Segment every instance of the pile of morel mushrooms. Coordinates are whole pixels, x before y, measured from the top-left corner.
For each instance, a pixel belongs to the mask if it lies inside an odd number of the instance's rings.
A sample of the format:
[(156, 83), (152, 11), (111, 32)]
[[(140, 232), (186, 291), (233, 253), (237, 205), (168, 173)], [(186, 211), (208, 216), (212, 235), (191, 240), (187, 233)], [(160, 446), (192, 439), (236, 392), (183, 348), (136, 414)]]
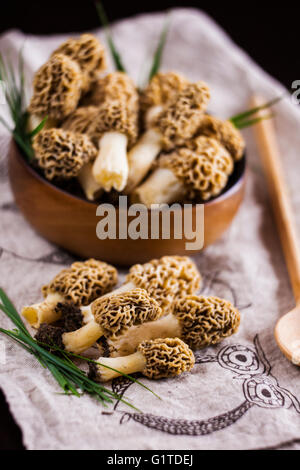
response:
[(34, 137), (33, 144), (36, 164), (48, 180), (61, 185), (67, 184), (67, 180), (78, 181), (86, 198), (92, 201), (119, 192), (130, 196), (133, 202), (140, 202), (146, 205), (185, 201), (206, 201), (220, 194), (225, 187), (237, 161), (243, 157), (245, 144), (239, 131), (231, 121), (223, 121), (206, 113), (211, 91), (203, 81), (193, 83), (176, 72), (157, 73), (143, 91), (139, 91), (130, 77), (125, 73), (119, 71), (105, 74), (106, 66), (105, 49), (93, 35), (84, 34), (76, 39), (70, 39), (55, 50), (49, 59), (36, 73), (33, 82), (33, 94), (29, 107), (31, 130), (47, 116), (46, 126)]
[(68, 268), (63, 270), (48, 284), (42, 288), (44, 298), (42, 302), (23, 308), (22, 313), (31, 326), (37, 329), (36, 339), (51, 348), (56, 347), (75, 354), (85, 355), (92, 347), (100, 349), (98, 360), (90, 364), (90, 375), (93, 380), (106, 382), (121, 374), (132, 374), (138, 372), (151, 379), (174, 377), (192, 369), (195, 361), (193, 351), (216, 344), (237, 332), (240, 322), (240, 315), (237, 309), (228, 301), (215, 297), (206, 297), (196, 294), (201, 285), (201, 276), (197, 268), (189, 257), (165, 256), (160, 259), (154, 259), (142, 265), (138, 264), (131, 267), (122, 286), (116, 288), (118, 277), (117, 270), (109, 264), (92, 259), (82, 262), (75, 262)]

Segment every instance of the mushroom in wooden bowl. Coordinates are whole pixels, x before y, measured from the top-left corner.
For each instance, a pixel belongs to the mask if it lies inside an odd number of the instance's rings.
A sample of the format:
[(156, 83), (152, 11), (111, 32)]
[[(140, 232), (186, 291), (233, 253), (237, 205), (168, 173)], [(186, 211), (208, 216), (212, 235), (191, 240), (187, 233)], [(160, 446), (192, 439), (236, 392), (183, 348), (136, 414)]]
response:
[[(192, 255), (196, 248), (191, 246), (191, 233), (196, 238), (201, 230), (201, 243), (196, 246), (197, 251), (215, 242), (229, 227), (238, 210), (244, 196), (246, 168), (245, 145), (239, 129), (254, 122), (249, 118), (256, 110), (251, 110), (224, 121), (207, 114), (210, 95), (209, 87), (202, 81), (192, 83), (186, 78), (173, 72), (155, 74), (145, 92), (140, 92), (125, 72), (120, 70), (105, 75), (105, 53), (98, 40), (90, 35), (85, 35), (69, 40), (56, 50), (39, 70), (34, 79), (34, 91), (30, 107), (21, 112), (15, 128), (9, 154), (9, 178), (17, 205), (30, 224), (49, 241), (83, 258), (96, 258), (120, 265), (130, 265), (166, 255)], [(196, 221), (200, 206), (205, 220), (193, 231), (185, 231), (185, 220)], [(164, 216), (157, 204), (169, 204), (169, 225), (166, 230), (161, 226)], [(113, 217), (107, 232), (104, 229), (109, 209)], [(138, 208), (143, 203), (143, 220), (137, 218)], [(130, 226), (135, 226), (134, 236), (130, 232)], [(182, 231), (178, 236), (178, 223)], [(31, 124), (39, 121), (36, 127)]]

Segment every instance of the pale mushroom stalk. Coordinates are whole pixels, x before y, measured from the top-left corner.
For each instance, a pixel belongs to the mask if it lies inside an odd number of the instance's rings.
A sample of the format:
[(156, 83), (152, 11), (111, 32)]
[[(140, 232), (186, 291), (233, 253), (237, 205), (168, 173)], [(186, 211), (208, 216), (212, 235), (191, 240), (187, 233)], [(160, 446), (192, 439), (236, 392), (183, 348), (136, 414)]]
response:
[(169, 204), (175, 201), (181, 201), (187, 192), (184, 185), (169, 168), (158, 168), (148, 177), (146, 181), (135, 190), (131, 198), (132, 202), (141, 203), (149, 207), (153, 204)]
[(101, 382), (106, 382), (120, 376), (121, 374), (117, 372), (117, 370), (123, 373), (123, 374), (130, 375), (137, 372), (142, 372), (146, 365), (146, 361), (144, 356), (138, 351), (130, 355), (116, 358), (112, 358), (100, 357), (97, 361), (102, 364), (97, 366), (97, 379)]
[(157, 106), (153, 106), (146, 111), (145, 116), (145, 124), (146, 128), (151, 128), (156, 121), (162, 111), (163, 111), (164, 107), (161, 105), (155, 105)]
[(95, 179), (107, 192), (113, 188), (121, 192), (126, 186), (128, 175), (127, 149), (133, 145), (136, 141), (138, 132), (138, 94), (134, 83), (129, 76), (121, 72), (115, 72), (108, 75), (98, 82), (98, 84), (92, 93), (91, 102), (98, 105), (98, 116), (88, 129), (88, 133), (94, 141), (99, 147), (99, 153), (95, 160), (93, 168), (93, 174)]
[(127, 375), (140, 372), (145, 376), (151, 379), (158, 379), (177, 376), (192, 369), (194, 365), (195, 361), (193, 353), (185, 343), (177, 338), (166, 338), (140, 342), (138, 346), (138, 350), (132, 354), (124, 357), (112, 358), (98, 358), (99, 365), (96, 365), (93, 371), (97, 380), (101, 382), (106, 382), (121, 375), (119, 372)]
[(55, 308), (59, 302), (63, 302), (65, 301), (64, 297), (59, 294), (55, 293), (49, 293), (43, 301), (24, 308), (22, 310), (22, 315), (28, 322), (32, 327), (37, 328), (43, 323), (53, 323), (60, 319), (61, 316), (60, 313), (55, 310)]
[[(173, 99), (163, 110), (154, 121), (151, 128), (147, 130), (137, 144), (133, 147), (129, 153), (129, 185), (125, 190), (126, 193), (131, 192), (142, 180), (150, 170), (151, 166), (162, 149), (170, 150), (179, 145), (183, 145), (184, 142), (192, 137), (198, 127), (201, 117), (205, 111), (209, 100), (209, 91), (206, 85), (202, 81), (197, 83), (188, 85), (180, 92)], [(146, 163), (141, 163), (144, 159)]]
[(62, 335), (62, 340), (64, 347), (67, 351), (79, 354), (85, 351), (91, 347), (100, 337), (104, 335), (104, 331), (99, 324), (95, 321), (91, 320), (79, 329), (72, 332), (67, 332)]
[(130, 329), (127, 334), (114, 341), (108, 340), (110, 351), (112, 357), (128, 355), (135, 351), (141, 341), (150, 340), (157, 338), (171, 338), (178, 337), (188, 344), (191, 349), (200, 349), (220, 342), (225, 338), (230, 336), (237, 332), (240, 322), (240, 315), (238, 310), (228, 301), (215, 297), (209, 297), (190, 295), (175, 301), (172, 307), (172, 313), (153, 322)]
[[(145, 290), (141, 289), (136, 289), (132, 291), (108, 297), (106, 296), (101, 297), (93, 302), (91, 311), (88, 309), (81, 309), (84, 325), (80, 328), (74, 331), (62, 332), (59, 342), (68, 352), (79, 353), (83, 352), (89, 348), (102, 336), (110, 337), (115, 339), (124, 334), (131, 327), (146, 322), (155, 320), (161, 316), (161, 309), (156, 301), (149, 296)], [(46, 325), (42, 325), (42, 329), (38, 335), (39, 341), (44, 338), (44, 342), (51, 344), (50, 337), (56, 334), (56, 330)]]
[(136, 145), (128, 152), (128, 162), (129, 168), (128, 179), (125, 191), (126, 194), (130, 194), (140, 181), (142, 181), (148, 172), (161, 150), (161, 136), (159, 132), (154, 129), (150, 129), (144, 133)]
[(45, 298), (42, 302), (23, 307), (22, 314), (32, 327), (38, 328), (43, 323), (51, 324), (61, 318), (61, 310), (56, 306), (61, 303), (71, 303), (76, 306), (83, 306), (88, 305), (96, 299), (110, 291), (117, 283), (117, 270), (112, 266), (106, 263), (92, 259), (82, 262), (75, 262), (68, 268), (64, 269), (54, 277), (54, 279), (47, 285), (43, 286), (42, 291)]
[(91, 201), (94, 201), (100, 197), (103, 193), (103, 186), (96, 182), (92, 171), (93, 165), (92, 163), (88, 163), (84, 165), (77, 177), (78, 180), (87, 199)]
[(193, 200), (196, 197), (203, 200), (207, 200), (214, 196), (220, 194), (227, 184), (229, 175), (232, 173), (234, 166), (233, 159), (227, 150), (218, 142), (214, 139), (209, 137), (201, 136), (186, 143), (186, 147), (177, 148), (174, 152), (161, 156), (158, 167), (143, 184), (136, 188), (132, 196), (133, 202), (141, 202), (149, 207), (153, 204), (169, 203), (182, 200), (186, 196)]
[(126, 135), (118, 132), (106, 132), (100, 140), (99, 143), (99, 153), (93, 165), (93, 176), (97, 183), (103, 187), (106, 192), (111, 191), (112, 187), (119, 191), (121, 191), (126, 185), (128, 177), (128, 170), (127, 151), (128, 139)]

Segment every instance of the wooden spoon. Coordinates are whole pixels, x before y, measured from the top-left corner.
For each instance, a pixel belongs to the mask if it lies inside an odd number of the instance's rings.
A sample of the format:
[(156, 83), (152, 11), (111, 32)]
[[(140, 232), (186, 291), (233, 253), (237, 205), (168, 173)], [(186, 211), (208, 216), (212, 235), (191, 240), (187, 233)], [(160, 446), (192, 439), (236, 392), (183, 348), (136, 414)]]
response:
[[(296, 307), (281, 318), (278, 322), (275, 329), (275, 338), (278, 345), (285, 356), (296, 365), (300, 366), (300, 251), (299, 246), (300, 240), (297, 236), (296, 225), (290, 200), (289, 193), (284, 177), (284, 173), (281, 162), (278, 145), (272, 120), (264, 120), (254, 127), (266, 177), (272, 205), (289, 274), (293, 290), (296, 303)], [(265, 101), (258, 97), (252, 97), (252, 105), (259, 106)]]

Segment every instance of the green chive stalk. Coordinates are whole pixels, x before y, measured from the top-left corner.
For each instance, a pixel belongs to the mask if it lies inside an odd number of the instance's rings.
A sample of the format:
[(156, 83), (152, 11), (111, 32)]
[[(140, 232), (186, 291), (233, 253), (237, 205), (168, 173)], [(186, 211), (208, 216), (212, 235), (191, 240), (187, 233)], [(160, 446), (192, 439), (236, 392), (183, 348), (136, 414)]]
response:
[(33, 131), (29, 133), (27, 131), (27, 126), (29, 115), (26, 110), (25, 95), (25, 86), (24, 63), (21, 49), (19, 54), (18, 67), (18, 77), (16, 76), (16, 72), (8, 58), (6, 61), (0, 53), (0, 79), (4, 85), (4, 94), (6, 102), (8, 106), (13, 124), (12, 128), (1, 115), (0, 117), (0, 122), (5, 126), (24, 153), (29, 161), (33, 160), (34, 154), (31, 144), (32, 139), (44, 126), (47, 119), (46, 116)]
[(112, 36), (107, 15), (101, 2), (97, 1), (99, 2), (95, 2), (95, 4), (100, 21), (105, 31), (107, 41), (113, 61), (115, 65), (116, 70), (124, 72), (126, 72), (126, 70), (123, 64), (121, 56), (117, 49)]

